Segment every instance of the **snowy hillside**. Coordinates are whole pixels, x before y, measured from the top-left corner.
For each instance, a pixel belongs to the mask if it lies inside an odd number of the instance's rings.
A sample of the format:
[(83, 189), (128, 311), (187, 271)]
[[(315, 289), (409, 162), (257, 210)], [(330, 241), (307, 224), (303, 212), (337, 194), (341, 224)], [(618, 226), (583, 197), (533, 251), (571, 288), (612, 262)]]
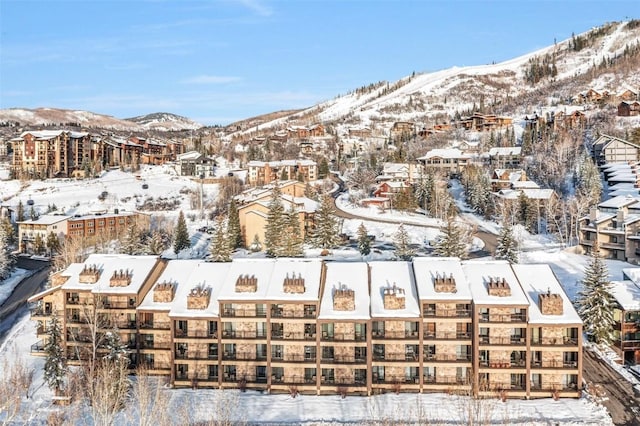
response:
[(129, 119), (119, 119), (112, 116), (79, 110), (72, 110), (53, 108), (38, 108), (34, 109), (11, 108), (0, 110), (0, 122), (11, 123), (19, 123), (19, 126), (62, 126), (66, 127), (73, 126), (88, 128), (110, 129), (120, 131), (143, 131), (148, 130), (171, 131), (197, 129), (203, 126), (202, 125), (184, 117), (168, 113), (155, 113)]
[[(289, 122), (301, 121), (345, 124), (369, 126), (381, 123), (409, 120), (434, 124), (451, 118), (457, 113), (464, 113), (482, 104), (493, 112), (500, 114), (527, 114), (529, 108), (539, 108), (548, 103), (569, 103), (572, 97), (591, 88), (616, 94), (628, 87), (638, 89), (640, 85), (640, 74), (634, 66), (624, 68), (621, 64), (630, 49), (638, 49), (640, 45), (640, 26), (636, 21), (608, 24), (539, 50), (501, 63), (494, 64), (451, 68), (434, 72), (414, 74), (394, 83), (380, 82), (365, 86), (287, 117), (282, 117), (263, 124), (262, 129), (280, 127)], [(531, 73), (544, 67), (544, 71), (553, 69), (539, 78)], [(604, 62), (612, 63), (610, 67), (599, 66)]]

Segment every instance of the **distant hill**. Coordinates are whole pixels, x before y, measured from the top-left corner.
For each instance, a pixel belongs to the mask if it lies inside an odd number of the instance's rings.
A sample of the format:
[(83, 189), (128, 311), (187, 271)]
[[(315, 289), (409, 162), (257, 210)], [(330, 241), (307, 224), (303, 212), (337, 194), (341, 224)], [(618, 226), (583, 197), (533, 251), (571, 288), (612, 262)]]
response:
[(158, 112), (125, 119), (126, 121), (130, 121), (138, 124), (148, 130), (170, 131), (183, 130), (194, 130), (203, 127), (203, 125), (185, 117), (170, 113), (164, 112)]
[(164, 131), (174, 131), (196, 129), (201, 128), (202, 125), (184, 117), (168, 113), (155, 113), (128, 119), (121, 119), (111, 116), (87, 111), (50, 108), (25, 109), (21, 108), (0, 109), (0, 123), (11, 123), (19, 127), (74, 127), (104, 129), (119, 131), (145, 131), (149, 130)]

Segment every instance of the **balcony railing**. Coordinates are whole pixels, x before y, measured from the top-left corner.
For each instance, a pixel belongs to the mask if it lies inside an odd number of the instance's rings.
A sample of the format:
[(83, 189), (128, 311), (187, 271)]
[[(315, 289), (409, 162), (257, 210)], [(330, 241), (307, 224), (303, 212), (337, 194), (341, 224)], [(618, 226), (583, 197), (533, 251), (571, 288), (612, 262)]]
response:
[(541, 337), (531, 339), (531, 345), (555, 346), (559, 345), (568, 346), (576, 346), (578, 343), (578, 339), (576, 338), (564, 336), (565, 337), (551, 338), (539, 338)]
[(482, 322), (512, 323), (527, 322), (527, 314), (488, 314), (484, 313), (479, 316), (479, 320)]
[(372, 380), (373, 384), (399, 384), (403, 383), (408, 384), (420, 384), (420, 377), (417, 375), (407, 375), (397, 376), (387, 375), (383, 377), (379, 377), (374, 374)]
[(347, 364), (354, 363), (366, 363), (366, 356), (360, 356), (338, 355), (332, 356), (322, 356), (322, 362), (325, 363)]
[(435, 354), (425, 353), (423, 359), (424, 361), (447, 362), (471, 362), (471, 355), (462, 355), (440, 354)]
[(79, 297), (75, 296), (77, 297), (70, 297), (66, 299), (66, 304), (71, 305), (76, 305), (80, 304), (80, 302)]
[(518, 345), (518, 346), (526, 344), (526, 338), (518, 336), (504, 337), (483, 336), (479, 336), (479, 343), (483, 345)]
[(330, 334), (323, 331), (321, 339), (324, 341), (366, 341), (366, 335), (362, 334), (348, 333), (338, 333)]
[(233, 308), (229, 309), (223, 309), (222, 316), (227, 317), (238, 317), (255, 318), (253, 317), (266, 318), (266, 310), (248, 309), (238, 309)]
[(316, 318), (316, 312), (308, 311), (293, 311), (281, 309), (271, 309), (271, 318), (297, 318), (301, 319), (305, 318), (310, 319)]
[(38, 343), (32, 344), (30, 349), (31, 353), (43, 353), (44, 351), (44, 343), (45, 342), (41, 341), (36, 342)]
[(175, 329), (174, 334), (175, 338), (194, 338), (213, 339), (217, 339), (217, 332), (208, 330), (189, 330)]
[(275, 340), (297, 340), (316, 341), (316, 333), (299, 333), (291, 332), (271, 331), (271, 338)]
[(310, 355), (312, 354), (300, 355), (273, 355), (273, 353), (271, 358), (272, 362), (297, 362), (295, 363), (302, 362), (314, 362), (315, 364), (316, 358), (316, 354)]
[(163, 343), (165, 342), (158, 342), (143, 340), (141, 340), (140, 345), (140, 349), (170, 349), (170, 344), (169, 342)]
[(455, 376), (444, 376), (424, 375), (424, 384), (434, 384), (453, 385), (451, 384), (464, 385), (470, 383), (465, 377)]
[(427, 340), (467, 340), (471, 339), (471, 332), (445, 332), (429, 331), (424, 331), (424, 339)]
[(233, 382), (240, 383), (238, 382), (251, 383), (267, 383), (267, 376), (258, 376), (251, 374), (246, 374), (240, 375), (232, 373), (223, 373), (223, 382)]
[(226, 330), (222, 330), (222, 338), (225, 339), (266, 339), (266, 332), (262, 331), (248, 331)]
[(136, 322), (134, 321), (120, 321), (115, 324), (118, 329), (129, 329), (127, 330), (135, 329), (136, 327)]
[(451, 317), (460, 318), (467, 318), (471, 317), (471, 309), (424, 309), (423, 312), (424, 317), (431, 318), (453, 318)]
[(553, 368), (555, 369), (560, 368), (564, 368), (573, 369), (577, 368), (577, 360), (557, 361), (552, 360), (546, 361), (536, 361), (531, 361), (531, 368)]
[(418, 353), (392, 352), (387, 353), (373, 353), (373, 360), (378, 361), (403, 362), (408, 362), (418, 361)]
[(174, 354), (175, 359), (188, 360), (218, 360), (218, 352), (196, 351), (175, 351)]
[(167, 321), (156, 321), (152, 322), (141, 322), (140, 324), (140, 328), (143, 329), (167, 330), (169, 330), (171, 325), (171, 323)]
[(35, 308), (31, 310), (31, 316), (32, 318), (39, 317), (47, 317), (52, 315), (52, 309), (36, 308)]
[(372, 335), (374, 339), (406, 339), (417, 340), (419, 337), (418, 331), (393, 331), (377, 330), (373, 330)]

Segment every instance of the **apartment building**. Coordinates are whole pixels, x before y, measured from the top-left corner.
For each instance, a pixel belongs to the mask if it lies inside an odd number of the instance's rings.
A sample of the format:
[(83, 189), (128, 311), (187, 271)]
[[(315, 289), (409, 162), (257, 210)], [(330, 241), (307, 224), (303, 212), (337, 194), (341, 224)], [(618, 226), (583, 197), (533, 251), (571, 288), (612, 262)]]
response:
[(47, 241), (48, 236), (52, 233), (59, 238), (64, 236), (67, 230), (67, 223), (71, 216), (61, 215), (43, 215), (35, 219), (31, 219), (16, 222), (18, 226), (18, 248), (21, 253), (32, 252), (35, 248), (36, 239), (40, 239), (43, 243)]
[(623, 270), (623, 281), (612, 281), (612, 293), (616, 302), (614, 313), (615, 324), (613, 350), (618, 354), (625, 364), (635, 365), (640, 363), (640, 268), (627, 268)]
[(252, 186), (259, 186), (268, 184), (280, 180), (299, 180), (303, 182), (313, 181), (318, 179), (317, 165), (315, 161), (302, 159), (300, 160), (291, 160), (271, 161), (267, 162), (261, 161), (249, 161), (247, 165), (248, 171), (248, 184)]
[(417, 258), (410, 262), (345, 262), (316, 259), (238, 259), (228, 263), (210, 263), (199, 260), (162, 260), (152, 256), (92, 255), (83, 263), (73, 264), (53, 277), (51, 288), (31, 298), (33, 319), (39, 321), (38, 338), (42, 339), (32, 347), (32, 352), (41, 355), (47, 326), (54, 312), (61, 316), (66, 355), (76, 364), (88, 353), (80, 349), (92, 343), (87, 338), (93, 312), (98, 313), (103, 329), (116, 327), (130, 348), (131, 368), (145, 364), (153, 374), (168, 375), (174, 387), (249, 388), (288, 393), (369, 395), (386, 392), (448, 392), (513, 397), (580, 397), (582, 379), (582, 323), (548, 265), (511, 265), (502, 261), (463, 261), (453, 258)]
[(621, 260), (631, 263), (637, 263), (640, 259), (640, 198), (627, 195), (614, 197), (591, 208), (589, 215), (579, 220), (580, 231), (579, 236), (579, 243), (585, 253), (590, 253), (597, 242), (602, 257)]
[(426, 153), (425, 156), (417, 158), (416, 160), (421, 163), (426, 171), (436, 173), (441, 172), (450, 175), (458, 175), (465, 169), (472, 159), (472, 156), (463, 152), (459, 149), (455, 148), (446, 148), (442, 149), (433, 149)]

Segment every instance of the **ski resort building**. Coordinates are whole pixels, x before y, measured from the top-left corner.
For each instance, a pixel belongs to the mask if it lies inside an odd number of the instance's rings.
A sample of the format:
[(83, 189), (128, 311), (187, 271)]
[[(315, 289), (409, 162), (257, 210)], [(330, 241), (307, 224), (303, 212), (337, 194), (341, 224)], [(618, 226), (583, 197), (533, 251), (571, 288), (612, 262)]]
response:
[(447, 392), (516, 398), (579, 397), (582, 389), (582, 322), (548, 265), (512, 265), (503, 261), (461, 261), (456, 258), (416, 258), (411, 262), (376, 261), (366, 262), (326, 261), (311, 258), (239, 259), (224, 264), (198, 260), (167, 260), (152, 256), (94, 254), (53, 275), (50, 288), (32, 297), (32, 319), (38, 322), (38, 342), (32, 346), (32, 353), (42, 355), (51, 318), (56, 314), (61, 323), (64, 349), (71, 364), (81, 364), (92, 352), (91, 347), (98, 346), (98, 355), (109, 350), (91, 338), (115, 329), (128, 348), (131, 369), (144, 364), (152, 374), (168, 376), (172, 387), (247, 388), (286, 393), (370, 395), (387, 392)]

